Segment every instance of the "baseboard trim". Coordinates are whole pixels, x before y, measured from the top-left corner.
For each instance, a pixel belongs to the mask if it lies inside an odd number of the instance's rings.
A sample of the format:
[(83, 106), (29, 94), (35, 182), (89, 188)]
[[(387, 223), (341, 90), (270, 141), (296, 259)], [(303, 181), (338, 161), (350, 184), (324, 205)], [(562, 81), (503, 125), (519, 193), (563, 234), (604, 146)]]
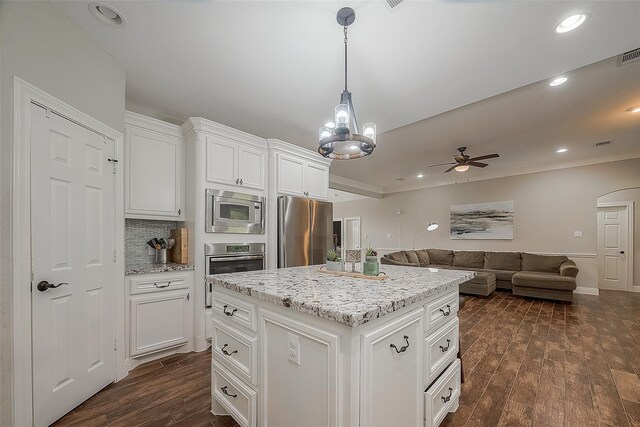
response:
[(599, 295), (599, 289), (597, 288), (583, 287), (577, 287), (574, 291), (574, 293), (589, 295)]

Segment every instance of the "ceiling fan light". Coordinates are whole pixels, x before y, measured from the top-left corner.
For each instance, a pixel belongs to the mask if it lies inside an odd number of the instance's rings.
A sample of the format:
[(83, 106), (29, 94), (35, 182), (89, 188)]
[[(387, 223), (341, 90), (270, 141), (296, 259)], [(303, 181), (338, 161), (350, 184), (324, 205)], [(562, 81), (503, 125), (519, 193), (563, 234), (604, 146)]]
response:
[(455, 167), (455, 170), (458, 172), (464, 172), (468, 170), (469, 169), (469, 165), (459, 165)]

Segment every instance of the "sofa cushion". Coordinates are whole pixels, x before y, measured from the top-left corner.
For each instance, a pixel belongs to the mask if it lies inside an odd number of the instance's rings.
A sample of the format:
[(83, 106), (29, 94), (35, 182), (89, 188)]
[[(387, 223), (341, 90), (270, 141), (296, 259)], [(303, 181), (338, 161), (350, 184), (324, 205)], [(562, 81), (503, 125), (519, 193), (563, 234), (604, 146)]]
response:
[(405, 263), (408, 263), (407, 257), (403, 251), (398, 251), (396, 252), (392, 252), (385, 255), (388, 258), (394, 261)]
[(522, 253), (522, 271), (546, 272), (553, 273), (559, 273), (559, 269), (561, 264), (562, 264), (569, 259), (565, 256), (561, 256), (539, 255), (526, 253)]
[(454, 253), (452, 250), (434, 249), (427, 249), (430, 261), (430, 264), (447, 265), (451, 266), (453, 263)]
[(484, 252), (484, 269), (496, 270), (521, 271), (521, 254), (518, 252)]
[(429, 255), (427, 250), (416, 250), (415, 252), (418, 258), (420, 266), (424, 267), (430, 264), (430, 260)]
[(512, 282), (511, 281), (513, 276), (516, 272), (517, 271), (502, 270), (486, 269), (482, 269), (481, 271), (489, 273), (493, 273), (498, 281)]
[(408, 262), (414, 264), (419, 264), (419, 260), (417, 255), (415, 251), (413, 250), (409, 250), (411, 251), (403, 251), (406, 257)]
[(526, 271), (522, 271), (514, 274), (512, 280), (514, 286), (519, 286), (533, 288), (563, 290), (574, 290), (576, 287), (576, 280), (572, 277), (562, 276), (557, 273)]
[(480, 251), (455, 251), (453, 259), (453, 266), (462, 267), (483, 268), (484, 264), (484, 252)]
[(494, 284), (494, 286), (496, 281), (496, 277), (494, 274), (490, 273), (482, 272), (478, 272), (474, 278), (470, 279), (467, 283), (485, 284), (485, 285)]

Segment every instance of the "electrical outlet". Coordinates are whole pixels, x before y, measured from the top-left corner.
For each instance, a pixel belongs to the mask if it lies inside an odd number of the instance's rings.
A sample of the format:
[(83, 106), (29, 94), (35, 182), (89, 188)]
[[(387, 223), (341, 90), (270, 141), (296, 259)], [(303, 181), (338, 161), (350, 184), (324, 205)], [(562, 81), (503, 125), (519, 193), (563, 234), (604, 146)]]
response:
[(583, 235), (582, 231), (574, 231), (574, 238), (582, 238), (583, 236)]
[(300, 358), (300, 349), (299, 336), (295, 335), (291, 333), (288, 333), (288, 359), (297, 365), (301, 365)]

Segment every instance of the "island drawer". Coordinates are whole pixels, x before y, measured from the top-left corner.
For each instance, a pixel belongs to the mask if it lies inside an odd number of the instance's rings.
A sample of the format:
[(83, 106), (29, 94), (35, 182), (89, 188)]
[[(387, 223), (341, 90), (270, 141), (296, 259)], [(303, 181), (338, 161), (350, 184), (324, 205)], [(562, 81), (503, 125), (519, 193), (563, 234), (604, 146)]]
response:
[(459, 304), (459, 292), (452, 292), (425, 304), (425, 316), (424, 325), (425, 337), (429, 334), (446, 323), (452, 318), (457, 316)]
[(452, 361), (456, 359), (459, 346), (459, 321), (456, 316), (445, 325), (427, 337), (424, 341), (424, 367), (423, 371), (424, 379), (423, 383), (426, 387), (439, 376)]
[(214, 361), (212, 363), (212, 398), (216, 399), (241, 426), (246, 427), (256, 427), (257, 403), (257, 397), (256, 392), (246, 385), (233, 374)]
[(257, 321), (256, 306), (250, 302), (244, 301), (221, 292), (214, 290), (213, 295), (212, 309), (213, 317), (221, 320), (229, 324), (246, 328), (254, 332), (257, 332)]
[(130, 295), (134, 295), (146, 293), (159, 292), (172, 290), (185, 289), (189, 287), (188, 275), (185, 274), (179, 275), (163, 273), (149, 276), (132, 278), (129, 279), (130, 289)]
[(425, 417), (424, 422), (424, 427), (437, 427), (442, 421), (447, 413), (455, 411), (458, 406), (458, 399), (460, 395), (461, 386), (460, 375), (460, 360), (456, 359), (442, 375), (430, 388), (425, 391), (424, 413)]
[(223, 363), (233, 372), (246, 381), (257, 386), (257, 354), (256, 339), (248, 336), (234, 328), (226, 325), (214, 318), (212, 332), (212, 345), (213, 357)]

